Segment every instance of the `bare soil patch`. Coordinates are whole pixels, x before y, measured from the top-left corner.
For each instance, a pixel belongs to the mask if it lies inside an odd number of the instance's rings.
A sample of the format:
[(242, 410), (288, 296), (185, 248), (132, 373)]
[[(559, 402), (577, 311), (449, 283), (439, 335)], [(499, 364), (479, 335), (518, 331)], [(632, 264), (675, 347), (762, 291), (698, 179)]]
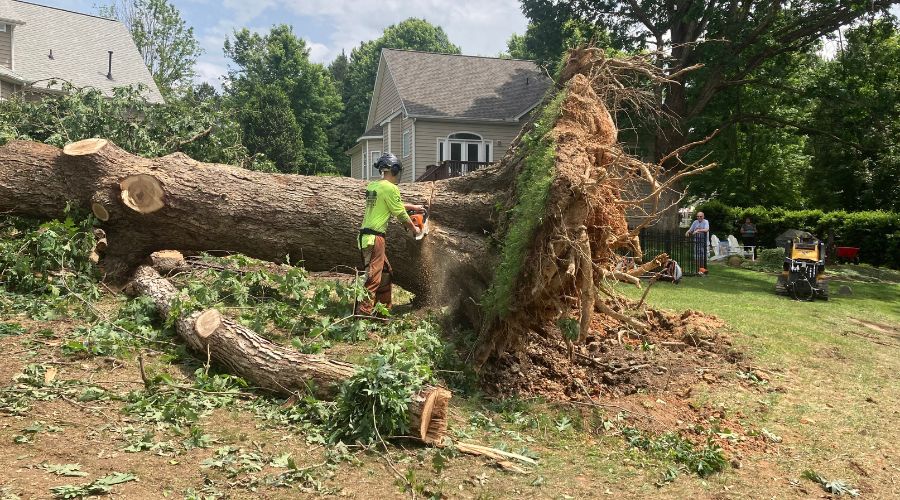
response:
[(714, 383), (726, 372), (733, 372), (744, 356), (734, 349), (724, 330), (725, 324), (716, 317), (689, 310), (680, 315), (647, 308), (644, 320), (651, 325), (649, 334), (640, 335), (613, 318), (598, 314), (593, 318), (591, 333), (583, 344), (574, 346), (574, 354), (570, 357), (561, 332), (557, 329), (529, 332), (524, 348), (516, 352), (506, 353), (485, 377), (487, 387), (498, 396), (539, 396), (551, 401), (584, 401), (589, 397), (619, 397), (638, 393), (661, 394), (683, 394), (699, 381)]

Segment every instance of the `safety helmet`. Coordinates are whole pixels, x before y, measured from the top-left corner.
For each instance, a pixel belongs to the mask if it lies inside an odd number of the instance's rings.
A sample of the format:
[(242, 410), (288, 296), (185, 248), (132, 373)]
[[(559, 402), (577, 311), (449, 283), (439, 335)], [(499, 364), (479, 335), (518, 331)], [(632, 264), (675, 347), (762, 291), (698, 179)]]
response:
[(402, 169), (402, 165), (399, 159), (394, 155), (390, 153), (385, 153), (376, 162), (375, 166), (378, 171), (389, 170), (395, 176), (399, 174)]

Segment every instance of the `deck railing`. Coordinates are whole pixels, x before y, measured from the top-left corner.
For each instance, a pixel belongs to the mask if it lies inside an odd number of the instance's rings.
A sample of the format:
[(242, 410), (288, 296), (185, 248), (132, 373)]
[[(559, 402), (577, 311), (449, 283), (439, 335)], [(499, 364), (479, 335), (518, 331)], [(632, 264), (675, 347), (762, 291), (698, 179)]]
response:
[(492, 162), (460, 161), (456, 160), (446, 160), (436, 165), (431, 165), (427, 167), (425, 173), (418, 177), (415, 181), (435, 181), (449, 178), (462, 176), (489, 165), (494, 164)]

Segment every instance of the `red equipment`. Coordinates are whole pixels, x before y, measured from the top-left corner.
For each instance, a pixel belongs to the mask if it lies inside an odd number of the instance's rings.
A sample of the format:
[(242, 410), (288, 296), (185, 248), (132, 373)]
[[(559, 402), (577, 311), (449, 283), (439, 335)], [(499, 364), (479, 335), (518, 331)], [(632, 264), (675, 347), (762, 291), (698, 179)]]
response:
[(852, 262), (858, 264), (859, 262), (859, 247), (835, 247), (836, 255), (837, 260), (844, 262)]

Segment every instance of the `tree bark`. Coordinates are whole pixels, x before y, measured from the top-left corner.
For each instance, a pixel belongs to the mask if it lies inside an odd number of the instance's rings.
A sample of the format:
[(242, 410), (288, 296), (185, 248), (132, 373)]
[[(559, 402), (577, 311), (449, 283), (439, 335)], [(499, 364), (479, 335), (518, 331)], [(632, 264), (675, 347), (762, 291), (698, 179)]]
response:
[[(176, 322), (176, 332), (199, 358), (224, 366), (229, 373), (243, 378), (255, 386), (285, 395), (309, 392), (321, 399), (331, 399), (336, 396), (342, 384), (356, 372), (356, 367), (352, 364), (317, 355), (304, 354), (268, 341), (250, 329), (220, 314), (213, 308), (181, 316)], [(439, 444), (446, 434), (448, 404), (452, 394), (444, 388), (427, 386), (414, 396), (409, 408), (410, 428), (414, 435), (429, 444)], [(138, 266), (129, 287), (132, 292), (150, 297), (162, 317), (169, 317), (172, 302), (178, 293), (175, 287), (150, 266)]]
[[(67, 205), (93, 211), (100, 219), (108, 244), (100, 264), (111, 279), (122, 281), (155, 250), (239, 252), (262, 260), (300, 262), (311, 271), (349, 270), (362, 264), (356, 237), (364, 210), (365, 181), (338, 177), (315, 177), (260, 173), (224, 165), (199, 163), (179, 153), (155, 159), (139, 158), (102, 139), (90, 139), (69, 145), (63, 150), (39, 143), (14, 141), (0, 148), (0, 211), (42, 218), (60, 217)], [(393, 281), (415, 294), (420, 305), (452, 307), (462, 303), (473, 304), (492, 279), (494, 251), (489, 247), (489, 235), (494, 231), (495, 206), (511, 182), (507, 171), (492, 167), (468, 176), (430, 183), (403, 184), (399, 187), (406, 203), (430, 204), (431, 233), (418, 242), (398, 224), (391, 224), (388, 233), (388, 255), (394, 269)]]

